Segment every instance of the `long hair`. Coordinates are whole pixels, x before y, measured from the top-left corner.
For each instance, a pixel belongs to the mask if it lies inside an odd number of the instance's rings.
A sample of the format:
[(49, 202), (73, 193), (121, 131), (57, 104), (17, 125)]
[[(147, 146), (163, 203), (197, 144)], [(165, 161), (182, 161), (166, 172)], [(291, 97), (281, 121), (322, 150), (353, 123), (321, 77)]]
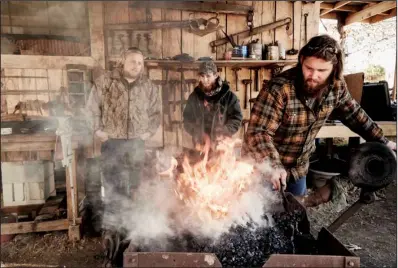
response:
[(322, 59), (326, 61), (332, 62), (333, 66), (333, 71), (331, 77), (332, 82), (334, 84), (342, 80), (343, 74), (343, 54), (341, 49), (337, 41), (328, 35), (319, 35), (311, 38), (309, 42), (300, 50), (298, 58), (298, 66), (300, 71), (302, 70), (301, 59), (305, 59), (307, 57), (314, 57)]

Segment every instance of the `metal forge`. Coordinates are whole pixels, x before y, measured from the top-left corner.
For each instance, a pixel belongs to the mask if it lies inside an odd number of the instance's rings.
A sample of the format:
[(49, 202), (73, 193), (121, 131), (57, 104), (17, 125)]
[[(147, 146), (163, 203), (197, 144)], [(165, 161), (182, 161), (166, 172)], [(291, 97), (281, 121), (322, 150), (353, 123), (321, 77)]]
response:
[[(289, 201), (295, 203), (296, 208), (303, 207), (291, 213), (284, 212), (271, 215), (275, 221), (274, 227), (263, 229), (256, 229), (256, 233), (250, 233), (249, 229), (242, 226), (231, 228), (228, 234), (220, 238), (216, 245), (210, 245), (210, 241), (202, 240), (189, 234), (182, 238), (183, 241), (175, 240), (174, 246), (167, 252), (151, 252), (143, 246), (135, 244), (133, 240), (124, 253), (123, 260), (123, 267), (221, 267), (225, 266), (276, 267), (359, 267), (360, 263), (359, 257), (347, 249), (332, 233), (364, 204), (368, 204), (374, 201), (374, 192), (390, 184), (396, 177), (396, 155), (384, 145), (377, 143), (367, 143), (360, 146), (352, 156), (350, 162), (349, 176), (353, 183), (362, 190), (359, 200), (350, 207), (330, 226), (321, 230), (316, 238), (311, 235), (309, 221), (304, 207), (291, 195), (287, 194)], [(255, 248), (249, 248), (255, 244)], [(246, 263), (249, 259), (252, 263)], [(243, 247), (243, 251), (238, 249)], [(234, 262), (230, 260), (238, 260)]]

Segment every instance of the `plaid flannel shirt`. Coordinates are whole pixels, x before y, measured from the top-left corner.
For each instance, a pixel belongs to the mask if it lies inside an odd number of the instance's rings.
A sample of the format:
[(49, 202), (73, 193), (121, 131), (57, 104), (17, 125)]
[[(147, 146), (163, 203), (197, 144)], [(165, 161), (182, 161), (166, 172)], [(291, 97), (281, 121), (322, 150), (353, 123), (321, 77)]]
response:
[(274, 168), (284, 168), (288, 174), (288, 178), (293, 177), (296, 181), (299, 177), (306, 176), (309, 165), (310, 154), (315, 151), (315, 137), (329, 116), (332, 112), (347, 126), (353, 131), (368, 141), (378, 141), (386, 143), (387, 139), (383, 135), (382, 131), (369, 117), (356, 101), (351, 97), (344, 80), (337, 81), (334, 85), (330, 85), (319, 103), (319, 108), (314, 112), (296, 90), (300, 85), (302, 78), (297, 67), (294, 67), (273, 78), (260, 92), (252, 109), (250, 121), (242, 150), (258, 162), (269, 160)]

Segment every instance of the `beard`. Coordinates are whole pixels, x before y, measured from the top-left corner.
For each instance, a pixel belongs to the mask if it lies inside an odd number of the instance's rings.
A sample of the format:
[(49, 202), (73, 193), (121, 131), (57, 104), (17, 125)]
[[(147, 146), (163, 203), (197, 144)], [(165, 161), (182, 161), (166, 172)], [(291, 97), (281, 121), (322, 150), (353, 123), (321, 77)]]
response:
[(123, 72), (123, 76), (126, 78), (131, 79), (135, 79), (139, 77), (141, 73), (140, 71), (130, 71), (130, 70), (128, 71), (124, 70)]
[(317, 81), (315, 81), (311, 79), (306, 79), (304, 82), (304, 86), (303, 90), (304, 94), (308, 97), (318, 97), (327, 89), (330, 79), (327, 79), (325, 82), (321, 83)]
[(201, 81), (199, 84), (199, 88), (204, 92), (208, 92), (212, 91), (215, 87), (215, 83), (210, 83), (212, 84), (204, 85)]

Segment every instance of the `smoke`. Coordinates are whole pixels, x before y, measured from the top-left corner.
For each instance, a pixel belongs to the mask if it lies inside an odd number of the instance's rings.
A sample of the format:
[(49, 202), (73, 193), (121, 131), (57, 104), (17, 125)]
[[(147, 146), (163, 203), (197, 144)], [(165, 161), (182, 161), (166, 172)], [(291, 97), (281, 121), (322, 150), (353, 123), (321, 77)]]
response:
[[(230, 210), (226, 216), (217, 219), (207, 215), (200, 217), (180, 200), (174, 190), (176, 186), (175, 179), (176, 172), (170, 177), (162, 177), (157, 174), (171, 168), (172, 154), (169, 150), (146, 152), (145, 178), (133, 195), (133, 198), (129, 198), (111, 189), (105, 199), (110, 198), (120, 204), (120, 208), (110, 213), (105, 213), (103, 221), (104, 227), (116, 230), (124, 230), (127, 234), (127, 238), (135, 245), (150, 251), (168, 251), (173, 246), (170, 241), (183, 235), (189, 233), (197, 237), (209, 238), (214, 242), (232, 227), (236, 225), (245, 225), (250, 222), (256, 227), (271, 227), (273, 224), (271, 215), (275, 210), (280, 200), (277, 194), (271, 190), (269, 186), (263, 183), (262, 174), (253, 174), (252, 183), (249, 189), (231, 201)], [(267, 163), (258, 167), (263, 171), (273, 171)]]

